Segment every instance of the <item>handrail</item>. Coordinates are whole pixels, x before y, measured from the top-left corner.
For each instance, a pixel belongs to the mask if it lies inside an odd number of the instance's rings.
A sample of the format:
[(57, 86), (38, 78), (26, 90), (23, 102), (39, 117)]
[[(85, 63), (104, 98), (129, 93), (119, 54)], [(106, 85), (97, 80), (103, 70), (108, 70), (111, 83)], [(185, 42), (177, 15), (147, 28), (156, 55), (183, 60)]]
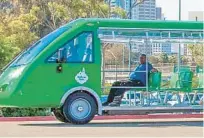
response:
[(200, 29), (168, 29), (154, 28), (123, 28), (109, 27), (99, 27), (99, 30), (138, 30), (153, 31), (197, 31), (195, 32), (200, 31), (198, 32), (202, 31), (201, 32), (204, 30)]

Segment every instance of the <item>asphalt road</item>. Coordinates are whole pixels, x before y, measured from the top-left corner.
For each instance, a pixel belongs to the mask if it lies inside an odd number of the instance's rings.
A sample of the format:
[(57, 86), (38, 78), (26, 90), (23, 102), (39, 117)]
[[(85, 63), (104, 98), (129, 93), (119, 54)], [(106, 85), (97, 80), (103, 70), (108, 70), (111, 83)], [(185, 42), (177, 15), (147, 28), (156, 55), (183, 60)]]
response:
[(156, 119), (152, 120), (145, 119), (135, 120), (108, 120), (92, 121), (91, 123), (84, 125), (78, 125), (66, 124), (55, 121), (47, 121), (39, 122), (41, 121), (33, 122), (0, 122), (0, 137), (5, 137), (9, 136), (16, 137), (39, 137), (46, 137), (44, 136), (52, 137), (50, 136), (59, 137), (63, 136), (66, 137), (203, 137), (203, 119), (201, 118), (193, 119)]

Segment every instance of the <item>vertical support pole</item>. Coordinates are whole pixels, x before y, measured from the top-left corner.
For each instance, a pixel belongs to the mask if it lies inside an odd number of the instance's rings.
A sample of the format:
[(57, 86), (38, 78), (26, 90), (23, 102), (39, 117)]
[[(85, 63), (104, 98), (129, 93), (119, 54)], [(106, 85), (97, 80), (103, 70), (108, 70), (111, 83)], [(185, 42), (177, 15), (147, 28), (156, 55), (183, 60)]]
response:
[(134, 106), (136, 106), (136, 92), (134, 90)]
[(149, 76), (148, 72), (149, 74), (148, 69), (148, 62), (149, 48), (149, 43), (147, 42), (149, 38), (148, 37), (148, 32), (146, 32), (146, 39), (144, 44), (143, 42), (143, 46), (145, 50), (146, 58), (146, 64), (145, 62), (146, 66), (146, 72), (145, 70), (146, 76), (146, 86), (147, 100), (147, 105), (150, 106), (150, 95), (148, 87), (149, 87), (149, 80), (148, 82), (149, 79), (148, 74)]
[(118, 79), (118, 67), (116, 62), (116, 82)]
[(181, 60), (181, 45), (179, 41), (179, 45), (178, 58), (178, 73), (180, 73), (180, 68), (181, 62), (180, 58)]
[(181, 98), (179, 94), (178, 93), (176, 94), (177, 98), (178, 104), (181, 104)]
[(157, 98), (159, 99), (159, 103), (161, 104), (165, 103), (164, 102), (161, 97), (161, 92), (157, 92)]
[(125, 65), (124, 61), (125, 63), (125, 56), (124, 58), (125, 54), (125, 53), (124, 49), (125, 51), (125, 46), (123, 44), (123, 62), (122, 60), (123, 64), (123, 70), (124, 68), (124, 63)]
[(195, 92), (191, 102), (191, 104), (194, 104), (197, 96), (197, 92)]
[(129, 66), (129, 71), (131, 71), (131, 53), (132, 47), (130, 42), (129, 45), (129, 63), (128, 68)]
[(167, 104), (169, 92), (167, 91), (165, 94), (164, 100), (164, 104)]
[[(179, 49), (178, 62), (178, 72), (180, 72), (180, 59), (181, 49), (181, 45), (179, 41)], [(181, 19), (181, 0), (179, 0), (179, 22)]]
[(129, 92), (129, 106), (131, 106), (131, 90), (129, 90), (128, 94)]
[[(129, 68), (129, 73), (131, 70), (131, 43), (129, 43), (129, 66), (128, 64)], [(131, 107), (131, 91), (129, 91), (129, 104)]]
[[(184, 94), (187, 96), (189, 104), (190, 104), (191, 106), (192, 102), (193, 98), (192, 100), (189, 94), (189, 93)], [(195, 95), (195, 94), (194, 93), (194, 95)], [(185, 97), (185, 96), (184, 95), (184, 97)]]
[[(105, 67), (105, 46), (103, 47), (102, 45), (102, 55), (103, 53), (102, 60), (102, 67), (103, 65), (102, 70), (102, 75), (103, 73), (102, 82), (102, 88), (104, 88), (105, 84), (105, 71), (104, 73)], [(104, 94), (104, 89), (102, 91)]]
[(140, 93), (140, 102), (141, 106), (144, 106), (144, 92), (142, 90)]

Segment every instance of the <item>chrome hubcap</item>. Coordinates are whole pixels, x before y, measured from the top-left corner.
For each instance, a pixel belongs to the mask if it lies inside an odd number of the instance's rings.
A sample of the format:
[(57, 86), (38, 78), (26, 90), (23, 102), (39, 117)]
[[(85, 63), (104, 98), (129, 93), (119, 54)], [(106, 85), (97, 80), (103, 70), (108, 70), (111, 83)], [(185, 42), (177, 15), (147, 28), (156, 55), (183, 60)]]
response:
[(77, 119), (83, 119), (89, 116), (91, 112), (91, 106), (89, 102), (85, 99), (81, 98), (74, 100), (71, 105), (70, 108), (70, 112), (73, 117)]

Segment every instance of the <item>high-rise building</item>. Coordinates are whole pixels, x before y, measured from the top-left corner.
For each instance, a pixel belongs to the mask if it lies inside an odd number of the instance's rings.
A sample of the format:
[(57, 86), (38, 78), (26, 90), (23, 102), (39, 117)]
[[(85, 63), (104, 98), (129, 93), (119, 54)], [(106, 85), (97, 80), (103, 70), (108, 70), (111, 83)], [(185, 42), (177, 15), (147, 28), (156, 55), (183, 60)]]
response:
[[(144, 2), (137, 5), (132, 8), (131, 13), (131, 19), (140, 20), (163, 20), (164, 17), (162, 13), (162, 8), (160, 7), (156, 7), (156, 0), (145, 0)], [(145, 46), (140, 44), (134, 44), (133, 42), (132, 47), (133, 52), (136, 52), (145, 53), (149, 55), (153, 54), (164, 53), (170, 54), (171, 52), (171, 44), (146, 44)], [(106, 0), (106, 2), (109, 2), (111, 8), (116, 7), (116, 6), (122, 8), (130, 15), (130, 7), (134, 5), (137, 0), (110, 0)], [(113, 15), (110, 17), (116, 18), (118, 18), (117, 17)]]
[(163, 44), (159, 43), (155, 43), (153, 44), (152, 45), (152, 54), (159, 54), (163, 53), (167, 54), (171, 54), (171, 43), (161, 43)]
[[(145, 0), (143, 3), (139, 4), (138, 5), (133, 7), (131, 11), (132, 11), (131, 14), (131, 16), (132, 14), (131, 19), (146, 20), (155, 20), (156, 18), (156, 4), (155, 0)], [(130, 3), (132, 3), (131, 5), (135, 5), (133, 4), (138, 0), (126, 0), (125, 5), (125, 10), (129, 13), (130, 11)]]
[[(140, 20), (156, 20), (156, 4), (155, 0), (146, 0), (142, 3), (135, 6), (131, 9), (131, 15), (130, 12), (130, 7), (134, 5), (138, 1), (136, 0), (126, 0), (125, 3), (125, 9), (131, 19)], [(145, 53), (146, 54), (150, 55), (152, 54), (152, 50), (151, 45), (147, 44), (146, 45), (136, 44), (132, 44), (132, 48), (133, 52)]]
[(156, 19), (158, 20), (162, 20), (162, 8), (160, 7), (156, 7)]
[(115, 7), (119, 7), (125, 9), (125, 0), (105, 0), (105, 1), (108, 5), (110, 2), (110, 6), (111, 8)]
[(184, 45), (184, 55), (187, 56), (192, 56), (192, 52), (191, 51), (188, 47), (188, 45)]

